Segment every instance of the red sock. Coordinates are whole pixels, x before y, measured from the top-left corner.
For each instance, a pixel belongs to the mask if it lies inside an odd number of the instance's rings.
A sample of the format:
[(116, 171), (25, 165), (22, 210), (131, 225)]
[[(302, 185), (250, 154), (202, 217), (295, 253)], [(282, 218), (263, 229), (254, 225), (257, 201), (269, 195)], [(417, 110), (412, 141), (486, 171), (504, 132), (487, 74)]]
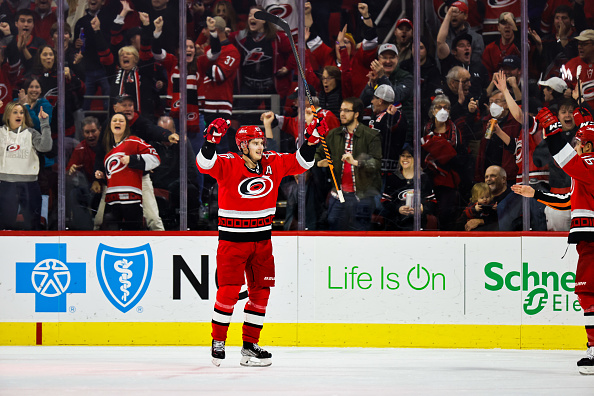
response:
[(588, 293), (579, 293), (578, 298), (580, 305), (584, 312), (585, 326), (588, 342), (588, 346), (594, 346), (594, 294)]
[(233, 286), (226, 285), (228, 286), (222, 286), (218, 288), (212, 321), (212, 332), (211, 334), (213, 339), (219, 341), (225, 341), (227, 337), (227, 333), (234, 307), (238, 300), (241, 286), (231, 285)]
[(254, 343), (258, 342), (260, 337), (260, 333), (263, 326), (266, 309), (270, 293), (270, 288), (266, 287), (264, 288), (255, 288), (249, 291), (249, 299), (244, 308), (245, 318), (242, 330), (243, 336), (243, 341)]

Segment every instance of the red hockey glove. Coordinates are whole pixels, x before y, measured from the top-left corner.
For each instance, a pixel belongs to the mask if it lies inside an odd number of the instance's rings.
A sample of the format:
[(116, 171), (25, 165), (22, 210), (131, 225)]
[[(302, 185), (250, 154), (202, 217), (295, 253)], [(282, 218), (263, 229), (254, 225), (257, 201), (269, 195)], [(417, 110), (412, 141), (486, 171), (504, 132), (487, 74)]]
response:
[(208, 126), (205, 132), (205, 136), (207, 141), (217, 144), (220, 142), (222, 137), (224, 136), (228, 129), (231, 121), (220, 118), (217, 118)]
[(545, 137), (550, 136), (562, 131), (562, 126), (558, 119), (548, 108), (544, 107), (540, 111), (535, 118), (538, 122), (540, 126), (544, 129), (545, 133)]
[(574, 119), (576, 125), (581, 126), (582, 123), (586, 122), (590, 122), (594, 121), (594, 117), (592, 115), (589, 110), (583, 107), (577, 107), (574, 111), (573, 113)]
[(316, 144), (320, 142), (320, 138), (326, 136), (329, 130), (327, 125), (324, 119), (314, 119), (307, 127), (304, 136), (307, 141), (312, 144)]

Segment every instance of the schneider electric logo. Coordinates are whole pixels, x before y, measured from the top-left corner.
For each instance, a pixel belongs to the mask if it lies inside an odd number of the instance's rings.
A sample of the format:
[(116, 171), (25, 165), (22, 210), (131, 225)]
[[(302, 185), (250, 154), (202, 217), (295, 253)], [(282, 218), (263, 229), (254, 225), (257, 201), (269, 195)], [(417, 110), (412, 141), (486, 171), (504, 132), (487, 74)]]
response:
[(485, 282), (485, 288), (490, 291), (499, 291), (505, 288), (511, 291), (519, 291), (528, 292), (523, 302), (523, 310), (528, 315), (535, 315), (541, 312), (548, 306), (551, 311), (579, 311), (580, 307), (579, 303), (573, 294), (575, 281), (575, 273), (571, 272), (560, 273), (543, 271), (543, 272), (530, 271), (528, 263), (524, 262), (522, 266), (522, 271), (505, 271), (503, 264), (496, 262), (489, 262), (483, 270), (489, 281)]

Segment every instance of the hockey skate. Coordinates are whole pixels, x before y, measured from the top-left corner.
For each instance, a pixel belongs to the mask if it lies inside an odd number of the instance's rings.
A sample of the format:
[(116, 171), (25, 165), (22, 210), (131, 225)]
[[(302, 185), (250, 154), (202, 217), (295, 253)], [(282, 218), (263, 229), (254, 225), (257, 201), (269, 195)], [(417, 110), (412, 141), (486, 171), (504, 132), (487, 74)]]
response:
[(586, 352), (586, 357), (581, 359), (577, 363), (578, 369), (581, 375), (594, 375), (594, 347), (589, 346)]
[(251, 367), (269, 367), (272, 363), (271, 358), (272, 354), (263, 349), (256, 343), (243, 342), (243, 347), (241, 351), (241, 355), (242, 355), (240, 363), (242, 366)]
[(213, 340), (211, 350), (212, 362), (215, 366), (219, 367), (221, 363), (221, 360), (225, 359), (225, 341), (221, 341)]

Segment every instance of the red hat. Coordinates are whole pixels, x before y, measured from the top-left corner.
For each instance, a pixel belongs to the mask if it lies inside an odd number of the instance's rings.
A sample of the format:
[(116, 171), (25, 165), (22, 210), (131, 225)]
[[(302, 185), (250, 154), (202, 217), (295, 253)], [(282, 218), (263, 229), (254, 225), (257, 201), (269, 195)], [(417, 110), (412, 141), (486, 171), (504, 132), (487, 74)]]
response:
[(458, 8), (460, 12), (467, 14), (468, 14), (468, 5), (465, 3), (461, 1), (454, 1), (456, 2), (452, 3), (450, 7), (454, 7)]
[(410, 25), (412, 29), (413, 26), (412, 21), (406, 18), (402, 18), (398, 20), (396, 24), (396, 28), (398, 28), (401, 24), (405, 23)]

